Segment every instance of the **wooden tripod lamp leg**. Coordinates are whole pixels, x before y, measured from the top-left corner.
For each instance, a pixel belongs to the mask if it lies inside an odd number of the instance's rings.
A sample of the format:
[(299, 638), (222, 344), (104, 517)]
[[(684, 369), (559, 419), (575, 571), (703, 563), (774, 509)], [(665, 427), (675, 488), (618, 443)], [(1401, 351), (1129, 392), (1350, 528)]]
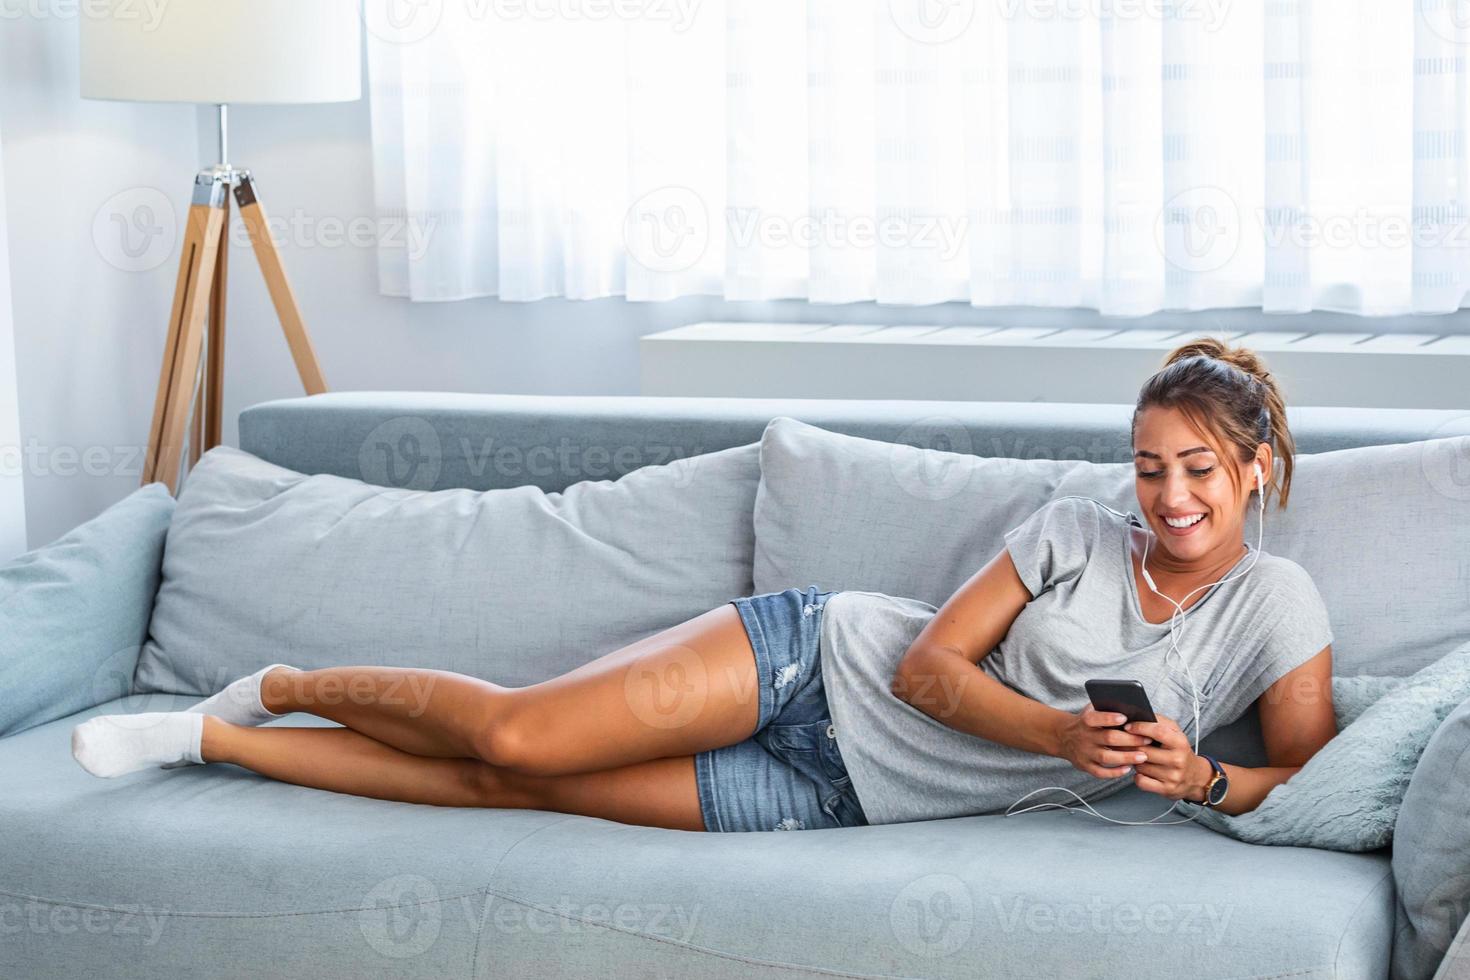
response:
[(278, 252), (269, 234), (266, 215), (258, 201), (252, 179), (247, 173), (242, 175), (236, 184), (234, 192), (242, 220), (247, 228), (251, 242), (305, 391), (308, 395), (323, 394), (327, 389), (313, 346), (304, 324), (293, 292), (288, 281)]
[(197, 179), (187, 221), (178, 277), (144, 468), (143, 483), (163, 481), (171, 492), (176, 492), (179, 466), (197, 375), (205, 316), (214, 276), (227, 182), (203, 173)]
[(228, 193), (223, 196), (219, 249), (216, 254), (214, 279), (208, 300), (208, 317), (202, 356), (206, 364), (199, 373), (189, 425), (189, 471), (197, 464), (203, 452), (218, 446), (221, 440), (224, 339), (224, 320), (226, 305), (229, 244), (230, 197)]
[(176, 360), (186, 301), (197, 279), (200, 252), (206, 223), (204, 218), (196, 215), (196, 208), (192, 203), (187, 217), (170, 317), (160, 369), (160, 378), (155, 399), (142, 479), (143, 484), (155, 482), (158, 469), (157, 464), (162, 435), (163, 418), (166, 412), (168, 394)]
[(222, 216), (213, 286), (210, 297), (208, 328), (206, 348), (207, 365), (203, 380), (204, 451), (220, 445), (222, 438), (222, 402), (224, 375), (225, 324), (228, 270), (230, 213), (230, 196), (226, 195), (221, 207)]

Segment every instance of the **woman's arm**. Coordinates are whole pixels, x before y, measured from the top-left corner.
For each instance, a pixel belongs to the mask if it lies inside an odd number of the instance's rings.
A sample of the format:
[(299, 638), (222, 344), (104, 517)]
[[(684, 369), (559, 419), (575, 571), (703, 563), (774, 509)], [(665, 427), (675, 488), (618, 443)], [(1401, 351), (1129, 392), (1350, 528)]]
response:
[[(1269, 766), (1252, 768), (1221, 762), (1230, 783), (1226, 799), (1215, 809), (1233, 815), (1253, 811), (1273, 788), (1291, 777), (1337, 733), (1331, 690), (1331, 645), (1273, 683), (1257, 702)], [(1172, 719), (1160, 718), (1159, 723), (1129, 723), (1127, 729), (1163, 742), (1163, 747), (1142, 749), (1150, 761), (1137, 767), (1134, 782), (1141, 788), (1170, 798), (1202, 802), (1212, 771), (1207, 761), (1194, 753), (1191, 745)]]
[(1068, 759), (1078, 768), (1104, 780), (1124, 775), (1137, 760), (1137, 747), (1148, 743), (1148, 739), (1111, 728), (1124, 722), (1124, 716), (1087, 709), (1077, 716), (1026, 697), (977, 669), (979, 662), (999, 644), (1032, 596), (1020, 578), (1006, 548), (964, 583), (919, 633), (895, 671), (889, 689), (897, 697), (956, 730), (1019, 749)]

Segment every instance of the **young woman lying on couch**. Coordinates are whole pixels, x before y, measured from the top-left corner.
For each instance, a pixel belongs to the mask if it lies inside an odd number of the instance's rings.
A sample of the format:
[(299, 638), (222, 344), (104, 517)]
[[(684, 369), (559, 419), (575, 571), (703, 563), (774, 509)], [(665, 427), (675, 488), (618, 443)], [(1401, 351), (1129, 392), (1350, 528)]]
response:
[[(185, 712), (100, 716), (75, 727), (72, 752), (89, 773), (111, 777), (150, 767), (225, 762), (289, 783), (382, 799), (450, 806), (535, 808), (683, 830), (742, 831), (851, 826), (1001, 811), (1037, 787), (1058, 787), (1091, 801), (1132, 785), (1166, 799), (1207, 803), (1231, 814), (1251, 810), (1336, 734), (1330, 687), (1332, 637), (1322, 599), (1302, 567), (1243, 541), (1244, 519), (1276, 487), (1281, 508), (1289, 496), (1294, 448), (1280, 391), (1255, 354), (1205, 338), (1174, 350), (1140, 391), (1132, 421), (1136, 492), (1146, 524), (1083, 496), (1059, 496), (1007, 533), (1004, 548), (940, 606), (878, 593), (795, 588), (737, 599), (542, 683), (514, 689), (453, 672), (356, 666), (305, 671), (277, 664), (245, 677)], [(1239, 716), (1256, 703), (1269, 766), (1252, 768), (1199, 756), (1196, 738)], [(1139, 723), (1090, 706), (1083, 682), (1106, 677), (1140, 680), (1158, 719)], [(257, 727), (295, 710), (338, 722), (343, 728)]]

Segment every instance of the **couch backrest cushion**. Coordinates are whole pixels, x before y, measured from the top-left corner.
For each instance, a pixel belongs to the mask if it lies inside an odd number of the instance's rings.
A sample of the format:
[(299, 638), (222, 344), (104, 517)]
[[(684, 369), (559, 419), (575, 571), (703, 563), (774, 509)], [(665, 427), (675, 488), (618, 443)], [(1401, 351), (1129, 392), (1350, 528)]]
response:
[(162, 581), (135, 681), (137, 691), (206, 695), (245, 673), (275, 661), (306, 668), (351, 664), (442, 668), (517, 687), (546, 679), (751, 591), (752, 510), (759, 477), (756, 443), (637, 469), (618, 480), (586, 480), (549, 494), (531, 486), (486, 491), (390, 489), (336, 476), (307, 476), (224, 446), (208, 452), (188, 477), (168, 535)]
[[(770, 419), (786, 415), (835, 432), (888, 442), (917, 443), (983, 457), (1070, 459), (1104, 463), (1129, 463), (1131, 404), (896, 400), (497, 394), (406, 391), (342, 391), (262, 403), (243, 410), (239, 420), (240, 448), (279, 465), (308, 474), (331, 474), (404, 489), (495, 489), (530, 484), (552, 492), (584, 479), (615, 479), (639, 467), (757, 442)], [(1470, 433), (1470, 413), (1441, 410), (1291, 406), (1287, 415), (1300, 452), (1313, 453)]]
[[(762, 479), (756, 502), (754, 586), (759, 592), (816, 584), (827, 590), (861, 589), (911, 597), (939, 606), (969, 577), (1003, 548), (1003, 534), (1053, 497), (1079, 493), (1141, 516), (1131, 464), (1096, 464), (1083, 461), (991, 459), (840, 435), (786, 417), (771, 421), (761, 441)], [(1274, 495), (1267, 503), (1263, 550), (1298, 562), (1311, 575), (1332, 615), (1336, 674), (1408, 674), (1443, 656), (1470, 636), (1470, 436), (1298, 456), (1288, 509), (1277, 510)], [(1258, 525), (1253, 511), (1243, 533), (1254, 544)]]
[[(1463, 436), (1300, 455), (1286, 511), (1267, 501), (1263, 549), (1294, 560), (1310, 573), (1330, 611), (1334, 633), (1334, 657), (1337, 674), (1406, 675), (1437, 661), (1470, 639), (1470, 437)], [(1257, 517), (1250, 511), (1243, 533), (1253, 542), (1258, 530)]]
[(987, 458), (839, 434), (789, 418), (776, 418), (766, 427), (760, 447), (762, 478), (756, 501), (754, 587), (761, 592), (815, 584), (826, 590), (865, 590), (918, 599), (938, 606), (1004, 546), (1003, 535), (1056, 496), (1072, 493), (1094, 496), (1119, 509), (1127, 508), (1117, 466), (1070, 460)]

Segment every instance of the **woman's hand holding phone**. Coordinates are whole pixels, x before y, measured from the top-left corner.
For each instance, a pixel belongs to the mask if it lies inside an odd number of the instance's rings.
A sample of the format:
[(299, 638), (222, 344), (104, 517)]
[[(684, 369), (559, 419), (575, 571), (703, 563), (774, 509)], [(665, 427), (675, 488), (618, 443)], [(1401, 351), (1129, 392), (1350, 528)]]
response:
[(1104, 711), (1089, 706), (1075, 715), (1067, 715), (1058, 728), (1059, 756), (1068, 760), (1075, 768), (1099, 778), (1108, 779), (1124, 776), (1134, 767), (1148, 761), (1145, 752), (1152, 739), (1143, 734), (1137, 734), (1117, 728), (1128, 720), (1118, 712)]
[(1157, 747), (1146, 747), (1139, 750), (1147, 756), (1147, 761), (1136, 766), (1133, 782), (1139, 788), (1174, 800), (1185, 799), (1196, 802), (1204, 798), (1204, 789), (1213, 771), (1207, 760), (1195, 754), (1189, 738), (1174, 720), (1159, 714), (1155, 722), (1129, 722), (1125, 730), (1159, 743)]

